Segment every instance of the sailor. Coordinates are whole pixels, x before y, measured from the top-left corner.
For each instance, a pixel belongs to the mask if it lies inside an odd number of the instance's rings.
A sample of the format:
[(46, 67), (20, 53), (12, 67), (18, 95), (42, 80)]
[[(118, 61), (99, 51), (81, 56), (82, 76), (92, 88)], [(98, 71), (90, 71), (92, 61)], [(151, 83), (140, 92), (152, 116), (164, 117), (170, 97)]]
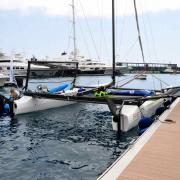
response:
[(20, 98), (20, 94), (18, 90), (14, 88), (11, 88), (10, 93), (10, 100), (16, 100)]

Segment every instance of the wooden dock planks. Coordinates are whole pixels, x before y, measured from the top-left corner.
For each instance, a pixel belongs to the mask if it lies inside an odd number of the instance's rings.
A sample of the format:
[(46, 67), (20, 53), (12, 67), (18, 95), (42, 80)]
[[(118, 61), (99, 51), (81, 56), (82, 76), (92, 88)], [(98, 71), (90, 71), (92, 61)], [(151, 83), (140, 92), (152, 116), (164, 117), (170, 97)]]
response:
[(161, 125), (137, 155), (121, 174), (119, 175), (118, 180), (180, 180), (180, 101), (171, 112), (166, 119), (171, 119), (177, 122), (175, 123), (162, 123)]

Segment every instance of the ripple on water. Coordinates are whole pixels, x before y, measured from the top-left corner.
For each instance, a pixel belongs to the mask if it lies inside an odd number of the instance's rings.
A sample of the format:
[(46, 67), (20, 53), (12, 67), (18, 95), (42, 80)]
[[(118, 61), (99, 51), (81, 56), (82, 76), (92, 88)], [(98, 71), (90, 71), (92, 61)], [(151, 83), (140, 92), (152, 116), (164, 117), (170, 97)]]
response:
[(95, 179), (127, 148), (129, 142), (137, 136), (135, 129), (126, 134), (123, 134), (120, 140), (117, 140), (116, 133), (112, 131), (110, 113), (106, 105), (82, 104), (75, 104), (67, 107), (60, 108), (39, 112), (18, 116), (16, 119), (12, 120), (8, 117), (4, 117), (0, 119), (0, 143), (1, 147), (0, 152), (0, 157), (1, 161), (0, 168), (0, 173), (1, 179), (21, 179), (25, 180), (34, 179), (71, 179), (75, 180), (84, 179)]

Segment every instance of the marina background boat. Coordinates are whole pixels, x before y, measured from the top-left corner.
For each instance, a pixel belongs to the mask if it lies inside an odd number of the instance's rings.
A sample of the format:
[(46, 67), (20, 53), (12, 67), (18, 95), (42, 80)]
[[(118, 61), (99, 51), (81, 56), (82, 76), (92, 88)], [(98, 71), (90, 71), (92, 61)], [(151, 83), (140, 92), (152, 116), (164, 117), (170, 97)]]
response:
[[(86, 58), (85, 56), (81, 55), (79, 51), (78, 50), (76, 54), (76, 58), (74, 61), (74, 52), (72, 52), (69, 54), (68, 54), (65, 52), (62, 53), (60, 57), (54, 58), (53, 61), (59, 61), (59, 62), (63, 61), (67, 61), (66, 67), (71, 68), (72, 70), (72, 66), (71, 62), (78, 62), (78, 66), (79, 74), (86, 74), (86, 75), (90, 74), (94, 75), (92, 74), (108, 75), (112, 74), (112, 66), (107, 64), (100, 61), (95, 60)], [(127, 72), (127, 68), (124, 66), (119, 66), (121, 65), (117, 66), (116, 67), (116, 74), (120, 75), (125, 73)]]
[[(17, 77), (26, 77), (28, 64), (28, 61), (24, 55), (20, 53), (12, 53), (12, 57), (10, 55), (7, 55), (1, 51), (0, 54), (0, 68), (1, 72), (8, 76), (9, 76), (10, 68), (10, 64), (11, 60), (13, 57), (13, 66), (14, 76)], [(49, 67), (45, 66), (40, 66), (42, 65), (36, 66), (38, 65), (32, 65), (32, 67), (31, 67), (33, 71), (32, 70), (32, 75), (40, 77), (46, 74), (50, 76), (53, 72)]]

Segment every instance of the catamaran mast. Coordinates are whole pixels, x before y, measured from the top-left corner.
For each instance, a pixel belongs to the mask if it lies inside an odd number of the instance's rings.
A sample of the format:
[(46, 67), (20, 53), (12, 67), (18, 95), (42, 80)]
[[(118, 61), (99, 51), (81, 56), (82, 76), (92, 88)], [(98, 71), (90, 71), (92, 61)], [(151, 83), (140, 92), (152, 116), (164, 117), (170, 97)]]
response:
[(73, 54), (74, 56), (74, 60), (76, 60), (77, 55), (77, 51), (76, 36), (76, 26), (75, 11), (75, 4), (74, 0), (72, 0), (72, 7), (73, 19), (72, 24), (73, 22), (73, 42), (74, 50)]
[(142, 43), (140, 30), (139, 25), (138, 15), (137, 10), (136, 4), (136, 0), (134, 0), (134, 5), (135, 13), (136, 23), (137, 27), (138, 35), (139, 42), (142, 55), (143, 63), (145, 63), (144, 53)]
[(116, 54), (115, 49), (115, 4), (114, 0), (112, 0), (112, 64), (113, 74), (112, 75), (113, 85), (115, 85), (115, 59), (116, 61), (115, 52)]

